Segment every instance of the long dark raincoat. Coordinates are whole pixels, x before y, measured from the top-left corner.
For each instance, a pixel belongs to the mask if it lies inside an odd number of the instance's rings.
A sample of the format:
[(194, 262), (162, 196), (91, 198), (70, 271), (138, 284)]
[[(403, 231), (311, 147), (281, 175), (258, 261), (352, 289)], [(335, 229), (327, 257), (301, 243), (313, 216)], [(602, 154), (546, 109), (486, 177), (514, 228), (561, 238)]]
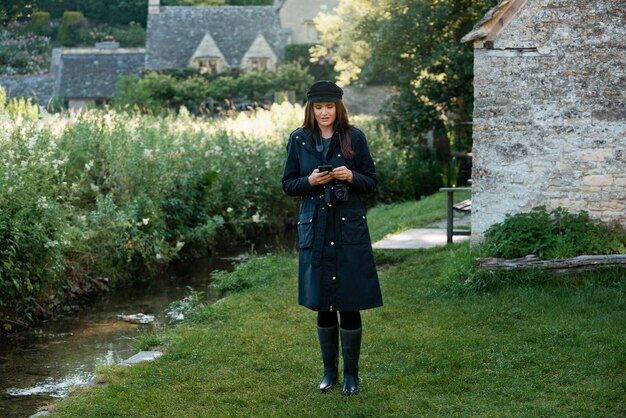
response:
[[(340, 143), (340, 134), (336, 132), (331, 140), (330, 148), (325, 156), (316, 150), (316, 141), (309, 129), (299, 128), (290, 134), (282, 184), (287, 195), (301, 197), (298, 225), (299, 267), (299, 304), (316, 311), (356, 311), (382, 306), (382, 298), (367, 223), (365, 208), (360, 198), (361, 194), (372, 193), (377, 183), (376, 172), (364, 133), (356, 128), (351, 128), (350, 133), (355, 158), (349, 159), (342, 154)], [(345, 166), (353, 172), (353, 183), (349, 185), (349, 201), (327, 204), (324, 198), (324, 186), (310, 187), (308, 177), (315, 168), (323, 164), (330, 164), (334, 167)]]

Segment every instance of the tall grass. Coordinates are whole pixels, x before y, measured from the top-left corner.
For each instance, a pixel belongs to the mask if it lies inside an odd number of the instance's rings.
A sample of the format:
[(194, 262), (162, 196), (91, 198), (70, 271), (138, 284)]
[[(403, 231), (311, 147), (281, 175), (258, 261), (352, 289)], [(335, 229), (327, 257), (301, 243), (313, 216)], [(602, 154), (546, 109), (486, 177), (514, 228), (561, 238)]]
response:
[[(8, 330), (10, 322), (29, 320), (42, 313), (51, 312), (70, 296), (76, 296), (122, 278), (142, 276), (136, 272), (151, 271), (183, 255), (197, 255), (219, 247), (227, 239), (236, 239), (261, 228), (282, 228), (293, 223), (298, 201), (283, 194), (280, 182), (289, 132), (301, 124), (303, 108), (284, 103), (252, 114), (241, 113), (232, 118), (209, 120), (195, 118), (183, 109), (175, 116), (157, 117), (94, 110), (87, 113), (39, 116), (33, 111), (15, 111), (0, 113), (0, 321)], [(364, 128), (371, 141), (372, 152), (383, 169), (379, 174), (382, 184), (401, 184), (394, 180), (401, 173), (394, 168), (402, 163), (401, 153), (394, 150), (385, 132), (374, 118), (357, 118), (355, 122)], [(395, 195), (399, 193), (391, 187), (380, 187)]]

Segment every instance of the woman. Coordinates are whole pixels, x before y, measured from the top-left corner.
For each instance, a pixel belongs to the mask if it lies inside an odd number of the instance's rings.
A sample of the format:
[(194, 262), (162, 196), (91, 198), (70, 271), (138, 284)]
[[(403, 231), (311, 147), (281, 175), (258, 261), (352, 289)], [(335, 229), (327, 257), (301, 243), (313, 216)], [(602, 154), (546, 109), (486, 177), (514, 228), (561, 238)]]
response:
[[(342, 101), (343, 90), (330, 81), (318, 81), (311, 86), (307, 93), (304, 124), (290, 135), (283, 178), (283, 189), (288, 195), (301, 197), (298, 226), (299, 266), (299, 304), (317, 312), (318, 333), (324, 367), (324, 376), (319, 386), (321, 392), (327, 392), (336, 386), (338, 379), (338, 354), (340, 333), (344, 366), (343, 393), (350, 396), (359, 393), (358, 365), (362, 332), (360, 310), (382, 306), (382, 299), (366, 219), (366, 211), (359, 196), (373, 191), (377, 183), (375, 168), (364, 133), (349, 123), (347, 111)], [(340, 327), (337, 312), (341, 321)]]

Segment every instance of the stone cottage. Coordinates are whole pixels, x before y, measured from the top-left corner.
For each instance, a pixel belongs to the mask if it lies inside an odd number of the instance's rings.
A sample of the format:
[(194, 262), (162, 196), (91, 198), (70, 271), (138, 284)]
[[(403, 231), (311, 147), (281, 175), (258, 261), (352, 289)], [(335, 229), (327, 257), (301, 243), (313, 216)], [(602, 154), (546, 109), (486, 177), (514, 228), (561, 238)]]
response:
[(626, 225), (626, 7), (624, 0), (501, 0), (461, 41), (474, 43), (475, 90), (472, 213), (472, 242), (479, 242), (490, 225), (502, 221), (507, 213), (525, 212), (541, 204), (549, 208), (561, 206), (575, 212), (585, 210), (594, 218)]
[(319, 12), (331, 13), (339, 0), (276, 0), (273, 6), (174, 7), (161, 6), (159, 0), (149, 0), (148, 12), (146, 48), (121, 48), (114, 43), (102, 43), (93, 48), (60, 48), (54, 50), (51, 72), (43, 75), (0, 77), (0, 83), (7, 91), (9, 97), (31, 97), (44, 106), (54, 96), (62, 96), (70, 108), (83, 108), (91, 104), (98, 104), (113, 96), (117, 80), (124, 74), (139, 74), (146, 69), (173, 69), (198, 68), (205, 72), (218, 73), (228, 68), (241, 68), (247, 70), (274, 70), (284, 60), (284, 48), (289, 43), (309, 43), (317, 41), (318, 36), (312, 21)]
[(250, 70), (274, 70), (284, 57), (284, 48), (287, 42), (288, 32), (282, 28), (278, 10), (273, 6), (240, 6), (206, 7), (160, 6), (160, 0), (150, 0), (148, 13), (146, 47), (146, 69), (198, 68), (205, 72), (217, 73), (229, 68), (240, 68)]

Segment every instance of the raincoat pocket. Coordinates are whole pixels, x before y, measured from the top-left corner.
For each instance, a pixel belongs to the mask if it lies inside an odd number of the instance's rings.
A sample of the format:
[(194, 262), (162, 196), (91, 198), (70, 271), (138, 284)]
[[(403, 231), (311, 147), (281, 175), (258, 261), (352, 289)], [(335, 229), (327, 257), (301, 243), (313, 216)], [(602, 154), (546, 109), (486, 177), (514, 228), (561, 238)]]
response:
[(298, 224), (298, 248), (308, 248), (313, 246), (314, 232), (313, 216), (313, 212), (309, 212), (300, 214)]
[(342, 244), (346, 245), (355, 244), (366, 244), (370, 243), (369, 233), (366, 218), (365, 211), (361, 209), (345, 209), (340, 212)]

